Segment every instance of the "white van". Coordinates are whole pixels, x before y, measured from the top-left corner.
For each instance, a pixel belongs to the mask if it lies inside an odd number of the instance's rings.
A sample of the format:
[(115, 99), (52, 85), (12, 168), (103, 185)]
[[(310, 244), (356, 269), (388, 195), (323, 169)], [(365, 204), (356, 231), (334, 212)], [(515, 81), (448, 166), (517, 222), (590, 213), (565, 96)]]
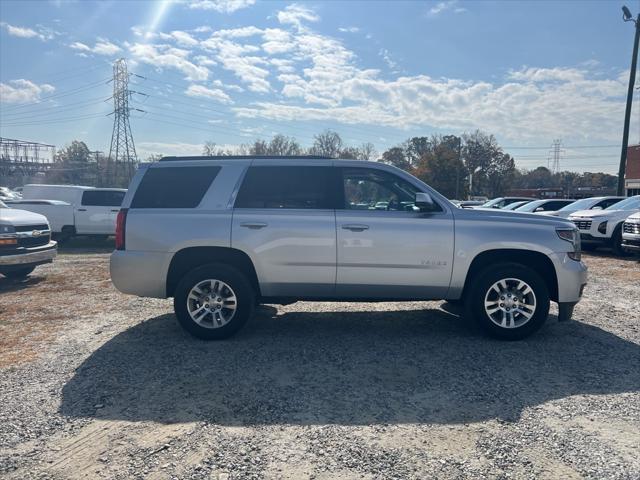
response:
[(110, 188), (99, 188), (83, 186), (63, 185), (30, 185), (25, 186), (23, 190), (23, 199), (9, 203), (10, 206), (42, 214), (48, 218), (51, 225), (52, 232), (67, 237), (75, 235), (114, 235), (117, 214), (126, 193), (126, 189)]

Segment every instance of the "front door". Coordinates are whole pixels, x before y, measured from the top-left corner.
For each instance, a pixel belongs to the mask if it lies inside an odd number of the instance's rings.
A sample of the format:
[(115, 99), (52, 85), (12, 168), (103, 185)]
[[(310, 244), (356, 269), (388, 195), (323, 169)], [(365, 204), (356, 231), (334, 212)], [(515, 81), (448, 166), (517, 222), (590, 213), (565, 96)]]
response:
[(255, 267), (263, 296), (294, 297), (325, 297), (334, 295), (336, 270), (336, 233), (333, 189), (335, 191), (331, 168), (325, 160), (322, 165), (301, 166), (263, 165), (249, 167), (238, 193), (234, 206), (231, 245), (249, 254)]
[(340, 168), (344, 193), (344, 205), (336, 211), (336, 221), (338, 248), (336, 289), (338, 296), (356, 298), (428, 299), (433, 298), (444, 298), (448, 290), (451, 278), (454, 247), (454, 227), (452, 215), (446, 208), (436, 205), (433, 211), (420, 211), (414, 204), (415, 194), (420, 189), (401, 177), (385, 170), (369, 167)]

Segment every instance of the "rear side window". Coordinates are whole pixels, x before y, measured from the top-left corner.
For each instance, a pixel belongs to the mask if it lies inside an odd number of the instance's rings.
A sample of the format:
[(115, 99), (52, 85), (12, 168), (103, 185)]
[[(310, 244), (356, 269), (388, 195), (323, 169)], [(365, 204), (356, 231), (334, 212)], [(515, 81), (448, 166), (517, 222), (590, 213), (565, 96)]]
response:
[(219, 172), (221, 167), (214, 166), (190, 167), (149, 168), (142, 179), (132, 201), (131, 208), (193, 208), (199, 205), (204, 195)]
[(246, 174), (235, 203), (235, 208), (267, 208), (298, 209), (333, 209), (336, 200), (334, 174), (332, 167), (300, 166), (259, 166), (250, 167)]
[(83, 193), (81, 202), (83, 206), (107, 206), (120, 207), (125, 196), (125, 192), (117, 191), (94, 191), (88, 190)]

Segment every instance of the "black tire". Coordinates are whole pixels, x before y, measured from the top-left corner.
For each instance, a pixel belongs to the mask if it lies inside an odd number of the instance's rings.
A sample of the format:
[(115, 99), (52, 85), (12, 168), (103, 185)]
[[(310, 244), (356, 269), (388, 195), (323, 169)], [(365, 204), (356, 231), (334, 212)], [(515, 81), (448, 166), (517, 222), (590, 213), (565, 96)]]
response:
[[(515, 263), (504, 263), (488, 267), (474, 276), (470, 283), (471, 287), (465, 305), (465, 312), (468, 317), (474, 319), (484, 332), (493, 337), (505, 340), (519, 340), (527, 337), (541, 328), (548, 316), (550, 300), (548, 287), (539, 274), (532, 269), (523, 265)], [(503, 279), (516, 279), (524, 282), (529, 285), (535, 296), (535, 302), (536, 306), (530, 319), (525, 320), (524, 315), (511, 312), (513, 318), (517, 315), (518, 319), (510, 321), (514, 326), (510, 328), (501, 326), (494, 322), (485, 310), (485, 299), (493, 285)], [(504, 315), (503, 309), (501, 308), (495, 315)], [(516, 326), (516, 321), (522, 321), (522, 326)], [(489, 295), (498, 295), (497, 292)], [(532, 303), (529, 298), (527, 303)], [(510, 282), (513, 286), (516, 282)]]
[(28, 267), (24, 267), (19, 269), (14, 269), (6, 271), (0, 271), (5, 277), (12, 279), (22, 279), (26, 277), (34, 271), (35, 266)]
[(622, 257), (626, 257), (630, 254), (622, 248), (622, 223), (615, 228), (615, 229), (612, 235), (611, 244), (611, 248), (614, 255)]
[[(174, 311), (181, 326), (195, 337), (205, 340), (218, 340), (227, 338), (233, 335), (243, 327), (252, 315), (255, 303), (255, 292), (246, 276), (236, 268), (223, 264), (208, 264), (190, 271), (179, 281), (174, 294)], [(213, 328), (214, 321), (213, 313), (202, 316), (211, 319), (212, 327), (205, 327), (198, 324), (191, 317), (188, 306), (188, 296), (192, 289), (201, 282), (211, 279), (221, 281), (228, 285), (236, 296), (236, 310), (227, 324)]]

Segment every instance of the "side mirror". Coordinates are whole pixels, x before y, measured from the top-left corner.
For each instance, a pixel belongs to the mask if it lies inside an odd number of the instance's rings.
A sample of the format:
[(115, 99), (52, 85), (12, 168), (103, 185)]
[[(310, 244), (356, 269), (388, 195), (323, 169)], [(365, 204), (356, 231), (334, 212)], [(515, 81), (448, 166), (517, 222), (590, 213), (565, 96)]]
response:
[(601, 210), (603, 209), (602, 206), (596, 206), (592, 207), (592, 210)]
[(427, 210), (431, 210), (434, 206), (434, 202), (430, 194), (423, 192), (417, 192), (415, 196), (415, 206), (421, 209)]
[(535, 209), (534, 212), (537, 212), (544, 211), (544, 207), (539, 207)]

